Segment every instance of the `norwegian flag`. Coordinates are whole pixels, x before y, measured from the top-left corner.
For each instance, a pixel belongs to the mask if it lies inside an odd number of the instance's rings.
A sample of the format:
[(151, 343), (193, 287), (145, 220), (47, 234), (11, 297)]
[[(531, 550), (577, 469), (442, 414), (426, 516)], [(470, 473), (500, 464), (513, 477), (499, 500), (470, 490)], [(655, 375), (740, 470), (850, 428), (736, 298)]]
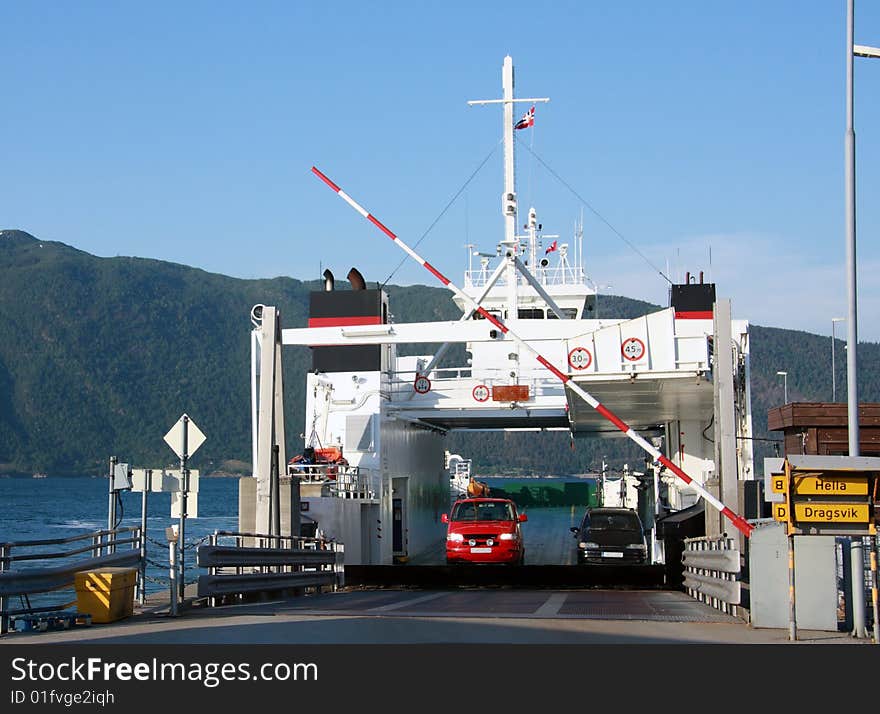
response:
[(534, 126), (534, 120), (535, 106), (533, 105), (514, 126), (516, 130), (528, 128)]
[(557, 251), (558, 249), (556, 240), (554, 240), (550, 246), (545, 250), (545, 255), (549, 254), (551, 252)]

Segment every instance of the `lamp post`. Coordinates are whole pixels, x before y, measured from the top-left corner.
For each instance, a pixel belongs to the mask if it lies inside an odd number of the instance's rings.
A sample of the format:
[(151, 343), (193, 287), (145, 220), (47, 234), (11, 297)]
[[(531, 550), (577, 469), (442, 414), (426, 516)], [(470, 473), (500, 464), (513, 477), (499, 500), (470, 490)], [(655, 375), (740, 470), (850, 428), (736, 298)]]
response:
[(854, 44), (854, 0), (847, 0), (846, 95), (845, 171), (846, 217), (847, 293), (848, 298), (847, 353), (848, 431), (850, 456), (859, 456), (858, 388), (857, 379), (857, 335), (856, 238), (855, 159), (855, 138), (853, 113), (854, 56), (880, 58), (880, 48)]
[(832, 399), (832, 403), (836, 403), (836, 378), (835, 355), (835, 323), (845, 321), (845, 318), (841, 317), (832, 317), (832, 330), (831, 353)]
[(783, 379), (784, 387), (784, 404), (788, 404), (787, 381), (787, 371), (777, 371), (777, 375), (783, 376), (784, 380)]
[[(854, 56), (880, 58), (880, 48), (854, 44), (854, 0), (847, 0), (846, 85), (845, 181), (846, 203), (846, 237), (848, 313), (847, 340), (848, 444), (850, 457), (859, 456), (859, 437), (857, 371), (856, 233), (855, 164), (855, 137), (853, 117), (853, 92)], [(864, 596), (862, 538), (852, 538), (851, 543), (852, 564), (854, 637), (860, 638), (865, 634)], [(880, 640), (880, 624), (876, 623), (877, 611), (875, 599), (875, 639)]]

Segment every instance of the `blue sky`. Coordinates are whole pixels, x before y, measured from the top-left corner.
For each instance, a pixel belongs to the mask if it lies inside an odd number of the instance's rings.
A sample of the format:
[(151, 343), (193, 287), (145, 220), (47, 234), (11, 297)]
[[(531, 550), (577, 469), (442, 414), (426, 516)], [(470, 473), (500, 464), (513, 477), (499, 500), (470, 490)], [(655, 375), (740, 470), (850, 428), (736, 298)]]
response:
[[(176, 262), (239, 277), (317, 278), (323, 265), (341, 277), (356, 265), (369, 282), (387, 280), (403, 254), (309, 173), (314, 163), (403, 238), (414, 245), (501, 137), (500, 109), (467, 107), (466, 100), (500, 97), (500, 68), (505, 53), (515, 59), (517, 95), (551, 97), (536, 109), (536, 127), (517, 136), (656, 265), (677, 275), (703, 270), (733, 302), (734, 315), (757, 323), (830, 334), (832, 316), (846, 315), (843, 159), (845, 0), (804, 2), (550, 2), (448, 2), (113, 3), (9, 2), (0, 5), (3, 61), (0, 124), (0, 228), (18, 228), (101, 256), (134, 255)], [(856, 59), (856, 104), (860, 339), (880, 342), (880, 279), (880, 60)], [(499, 149), (417, 248), (453, 280), (460, 282), (469, 242), (491, 252), (501, 235), (501, 153)], [(667, 283), (585, 207), (586, 270), (607, 291), (667, 304)], [(520, 208), (534, 204), (546, 231), (569, 239), (583, 204), (524, 150), (517, 150)], [(880, 4), (861, 0), (856, 7), (856, 43), (880, 46)], [(407, 262), (390, 282), (437, 284), (419, 267)]]

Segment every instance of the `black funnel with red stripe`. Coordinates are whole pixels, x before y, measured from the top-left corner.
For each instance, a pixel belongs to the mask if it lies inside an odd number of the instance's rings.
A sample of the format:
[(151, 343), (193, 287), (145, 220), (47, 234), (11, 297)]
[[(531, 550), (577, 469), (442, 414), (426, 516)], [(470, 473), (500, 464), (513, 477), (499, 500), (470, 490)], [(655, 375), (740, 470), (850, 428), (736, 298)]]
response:
[(702, 283), (702, 273), (700, 273), (700, 283), (691, 282), (689, 273), (686, 284), (673, 284), (670, 289), (670, 307), (674, 308), (676, 319), (712, 319), (715, 301), (716, 302), (715, 283)]
[[(383, 325), (388, 322), (388, 296), (380, 289), (357, 289), (351, 290), (316, 291), (310, 292), (309, 327), (354, 326)], [(312, 370), (322, 372), (377, 371), (382, 370), (382, 345), (358, 345), (312, 348)]]

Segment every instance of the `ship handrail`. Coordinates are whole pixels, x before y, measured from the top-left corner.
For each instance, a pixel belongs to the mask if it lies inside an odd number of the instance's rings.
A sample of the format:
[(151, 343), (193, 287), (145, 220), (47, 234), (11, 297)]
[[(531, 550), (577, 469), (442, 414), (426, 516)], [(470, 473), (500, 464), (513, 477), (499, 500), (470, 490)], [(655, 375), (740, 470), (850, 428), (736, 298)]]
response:
[[(583, 287), (585, 291), (592, 294), (596, 291), (589, 286), (584, 269), (578, 266), (557, 266), (552, 268), (540, 268), (532, 273), (537, 281), (544, 286), (554, 287), (559, 286), (572, 286)], [(491, 271), (475, 269), (465, 271), (464, 278), (465, 287), (482, 287), (486, 285), (491, 277)], [(506, 278), (503, 274), (496, 280), (495, 285), (501, 287), (506, 285)], [(517, 284), (525, 286), (529, 284), (523, 276), (517, 274)]]
[(288, 465), (288, 475), (297, 476), (302, 484), (327, 484), (331, 495), (345, 498), (354, 497), (365, 499), (375, 498), (376, 491), (371, 476), (373, 470), (355, 466), (330, 463), (320, 464), (303, 464), (299, 463)]

